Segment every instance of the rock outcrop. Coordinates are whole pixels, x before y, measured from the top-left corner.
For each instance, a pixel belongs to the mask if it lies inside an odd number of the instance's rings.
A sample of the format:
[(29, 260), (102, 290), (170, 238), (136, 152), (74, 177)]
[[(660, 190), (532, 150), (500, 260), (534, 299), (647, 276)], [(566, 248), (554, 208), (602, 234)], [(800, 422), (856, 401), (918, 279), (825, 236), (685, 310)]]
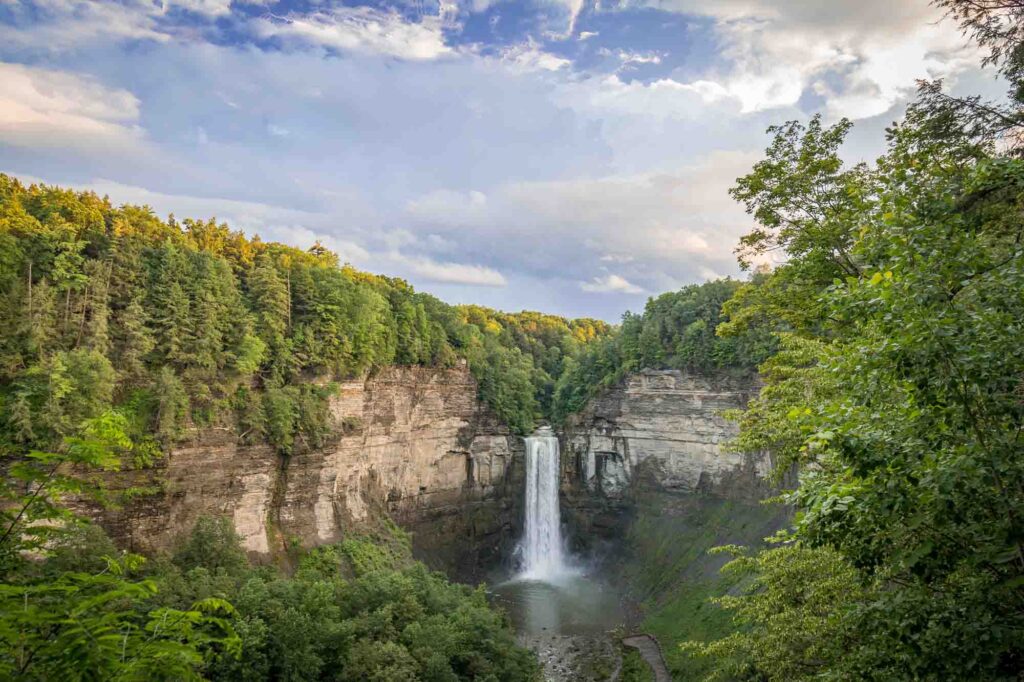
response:
[(699, 493), (732, 498), (754, 498), (763, 493), (763, 481), (771, 469), (769, 459), (764, 453), (735, 453), (722, 446), (737, 434), (737, 426), (722, 415), (724, 411), (743, 408), (759, 388), (755, 378), (722, 373), (708, 374), (685, 373), (677, 370), (645, 370), (631, 375), (619, 386), (602, 394), (568, 422), (564, 436), (570, 474), (589, 490), (611, 498), (625, 496), (632, 485), (645, 484), (683, 493)]
[(569, 510), (569, 522), (576, 540), (587, 536), (612, 537), (623, 534), (638, 495), (653, 492), (752, 501), (763, 497), (770, 488), (765, 480), (772, 466), (766, 453), (738, 453), (727, 450), (723, 445), (737, 434), (737, 426), (723, 416), (723, 411), (743, 408), (759, 389), (756, 377), (725, 373), (699, 374), (670, 370), (645, 370), (629, 375), (620, 385), (601, 394), (568, 420), (563, 433), (563, 506)]
[[(335, 542), (349, 530), (387, 515), (412, 533), (416, 556), (456, 577), (473, 579), (511, 553), (520, 531), (524, 477), (522, 443), (477, 397), (477, 385), (465, 364), (449, 369), (392, 366), (365, 380), (343, 382), (329, 404), (338, 432), (323, 448), (300, 448), (292, 456), (281, 456), (270, 445), (244, 445), (232, 429), (202, 429), (151, 468), (121, 474), (110, 487), (142, 491), (119, 510), (89, 509), (124, 547), (145, 552), (170, 548), (203, 515), (229, 516), (254, 559), (270, 560), (287, 556), (289, 549)], [(766, 455), (731, 453), (722, 447), (737, 429), (721, 412), (743, 407), (759, 388), (754, 377), (644, 370), (597, 397), (562, 430), (562, 509), (578, 548), (582, 537), (615, 539), (625, 532), (638, 495), (650, 492), (750, 501), (763, 497), (770, 464)]]
[(136, 551), (151, 551), (169, 547), (203, 515), (231, 516), (247, 550), (256, 558), (269, 558), (297, 545), (307, 547), (337, 541), (350, 528), (373, 520), (383, 510), (413, 534), (414, 551), (429, 562), (459, 575), (472, 575), (474, 566), (485, 565), (513, 542), (518, 520), (522, 474), (522, 443), (477, 398), (477, 385), (465, 364), (451, 369), (389, 367), (369, 379), (345, 382), (329, 405), (339, 432), (324, 448), (304, 449), (284, 458), (267, 445), (241, 445), (233, 430), (202, 430), (191, 443), (180, 445), (153, 468), (122, 477), (119, 485), (156, 488), (117, 511), (94, 511), (117, 540)]

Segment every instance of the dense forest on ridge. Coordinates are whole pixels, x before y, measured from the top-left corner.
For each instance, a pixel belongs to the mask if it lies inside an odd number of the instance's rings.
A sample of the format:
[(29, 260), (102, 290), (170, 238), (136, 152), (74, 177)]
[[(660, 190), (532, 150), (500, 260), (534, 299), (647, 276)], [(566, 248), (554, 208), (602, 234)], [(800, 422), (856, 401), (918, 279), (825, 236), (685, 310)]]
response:
[(509, 424), (524, 433), (549, 409), (554, 384), (565, 362), (610, 329), (600, 320), (568, 320), (539, 313), (506, 314), (475, 306), (454, 307), (413, 289), (404, 281), (367, 274), (338, 263), (336, 256), (318, 245), (307, 251), (249, 238), (214, 221), (160, 221), (147, 207), (115, 206), (99, 196), (38, 185), (26, 187), (10, 176), (0, 176), (0, 324), (10, 331), (0, 341), (3, 447), (48, 446), (71, 432), (83, 420), (116, 406), (132, 423), (134, 436), (171, 444), (187, 427), (233, 422), (249, 441), (266, 439), (288, 454), (298, 440), (315, 447), (325, 437), (324, 404), (333, 380), (360, 376), (391, 364), (448, 367), (465, 358), (480, 384), (481, 397)]
[(724, 371), (754, 374), (758, 365), (774, 352), (776, 340), (767, 326), (753, 325), (729, 336), (718, 335), (716, 331), (723, 320), (722, 308), (743, 285), (737, 280), (723, 279), (684, 287), (676, 292), (668, 292), (648, 300), (643, 314), (626, 313), (615, 332), (597, 340), (576, 356), (568, 358), (556, 384), (552, 414), (556, 422), (579, 410), (597, 393), (622, 381), (629, 373), (644, 369), (673, 369), (702, 372)]

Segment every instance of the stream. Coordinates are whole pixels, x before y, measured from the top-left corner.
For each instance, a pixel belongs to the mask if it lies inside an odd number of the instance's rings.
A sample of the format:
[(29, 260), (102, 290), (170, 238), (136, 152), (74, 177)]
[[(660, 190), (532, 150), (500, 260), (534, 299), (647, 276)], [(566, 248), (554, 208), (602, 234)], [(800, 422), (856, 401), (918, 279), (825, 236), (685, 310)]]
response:
[(544, 669), (544, 677), (547, 682), (585, 682), (613, 679), (620, 665), (620, 651), (617, 637), (611, 633), (625, 624), (626, 616), (618, 591), (598, 577), (581, 573), (563, 574), (556, 582), (517, 577), (491, 585), (491, 602), (507, 611), (522, 644), (536, 653)]

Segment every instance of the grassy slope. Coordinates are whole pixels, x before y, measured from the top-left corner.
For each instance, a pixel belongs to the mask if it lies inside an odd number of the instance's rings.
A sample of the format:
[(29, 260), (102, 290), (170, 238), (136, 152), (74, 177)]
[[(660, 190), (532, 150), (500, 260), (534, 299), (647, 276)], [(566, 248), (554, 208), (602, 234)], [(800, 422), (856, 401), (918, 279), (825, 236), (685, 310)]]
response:
[(658, 494), (643, 498), (627, 538), (631, 552), (622, 569), (633, 596), (641, 603), (644, 617), (641, 628), (659, 639), (674, 678), (678, 680), (699, 680), (704, 667), (702, 663), (679, 650), (678, 643), (690, 639), (707, 640), (728, 634), (732, 627), (728, 615), (707, 600), (725, 593), (733, 586), (717, 573), (725, 558), (706, 554), (708, 549), (723, 544), (756, 544), (786, 522), (786, 512), (781, 507), (697, 497), (683, 497)]

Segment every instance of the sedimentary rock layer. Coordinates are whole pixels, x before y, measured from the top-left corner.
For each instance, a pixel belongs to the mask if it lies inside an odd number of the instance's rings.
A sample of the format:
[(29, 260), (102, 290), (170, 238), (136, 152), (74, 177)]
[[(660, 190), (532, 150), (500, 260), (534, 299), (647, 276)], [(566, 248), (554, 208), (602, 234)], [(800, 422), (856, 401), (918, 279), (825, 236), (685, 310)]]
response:
[(593, 401), (579, 414), (572, 417), (565, 430), (566, 474), (570, 481), (606, 498), (618, 498), (628, 495), (632, 486), (645, 485), (682, 493), (697, 493), (732, 498), (756, 498), (765, 491), (764, 479), (770, 471), (769, 457), (763, 453), (737, 453), (723, 446), (736, 435), (737, 426), (723, 416), (723, 412), (744, 407), (758, 389), (756, 378), (725, 373), (697, 374), (671, 370), (645, 370), (628, 376), (620, 386), (605, 392)]
[(230, 516), (247, 550), (255, 556), (268, 557), (295, 545), (310, 546), (337, 541), (348, 529), (372, 520), (377, 511), (386, 511), (402, 525), (414, 531), (414, 546), (426, 558), (448, 567), (480, 563), (474, 552), (495, 552), (511, 543), (520, 499), (516, 459), (521, 459), (521, 443), (477, 398), (477, 384), (464, 365), (449, 369), (397, 367), (385, 369), (369, 379), (345, 382), (329, 405), (339, 432), (323, 449), (302, 449), (290, 456), (281, 456), (267, 445), (243, 445), (231, 429), (197, 431), (192, 442), (179, 445), (154, 468), (122, 477), (119, 484), (156, 488), (117, 511), (94, 511), (122, 544), (139, 551), (167, 549), (203, 515)]

